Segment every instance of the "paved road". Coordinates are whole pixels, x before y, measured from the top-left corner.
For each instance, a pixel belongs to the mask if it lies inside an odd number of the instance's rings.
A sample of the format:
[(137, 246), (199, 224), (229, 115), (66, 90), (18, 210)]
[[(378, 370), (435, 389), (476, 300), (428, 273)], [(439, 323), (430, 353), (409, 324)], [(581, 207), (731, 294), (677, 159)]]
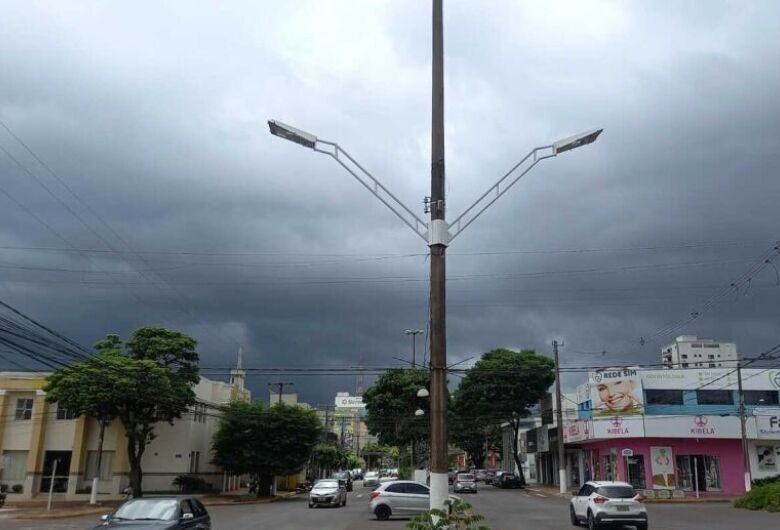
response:
[[(299, 497), (270, 504), (229, 506), (215, 506), (210, 508), (214, 530), (298, 530), (397, 530), (405, 527), (407, 520), (376, 521), (368, 512), (368, 491), (358, 486), (349, 496), (346, 508), (326, 508), (308, 509), (305, 498)], [(486, 524), (493, 530), (566, 530), (570, 528), (566, 500), (542, 495), (530, 490), (500, 490), (484, 485), (478, 495), (462, 496), (472, 504), (477, 512), (486, 516)], [(780, 530), (780, 514), (737, 510), (724, 503), (700, 504), (648, 505), (652, 530)], [(0, 519), (0, 527), (4, 530), (79, 530), (91, 528), (100, 521), (95, 517), (50, 521), (19, 521), (11, 519)]]

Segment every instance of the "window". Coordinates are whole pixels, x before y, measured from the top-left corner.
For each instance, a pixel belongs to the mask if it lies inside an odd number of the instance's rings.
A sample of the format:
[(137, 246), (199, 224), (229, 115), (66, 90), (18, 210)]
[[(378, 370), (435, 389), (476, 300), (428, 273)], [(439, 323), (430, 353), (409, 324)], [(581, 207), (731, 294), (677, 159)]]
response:
[(206, 423), (206, 404), (196, 404), (193, 408), (193, 422), (200, 423)]
[(71, 420), (78, 416), (73, 412), (62, 406), (58, 402), (57, 406), (56, 419), (59, 420)]
[(682, 363), (682, 367), (684, 368), (688, 368), (689, 366), (689, 364), (687, 363)]
[(721, 489), (721, 481), (719, 463), (719, 457), (710, 455), (678, 455), (676, 460), (678, 488), (689, 491), (693, 490), (704, 491), (717, 491)]
[(181, 512), (182, 515), (187, 514), (191, 514), (194, 518), (194, 513), (191, 505), (189, 501), (190, 500), (184, 500), (180, 502)]
[(682, 354), (681, 357), (683, 359), (687, 359), (688, 357), (688, 355), (686, 354)]
[(746, 405), (776, 405), (780, 404), (777, 391), (765, 390), (752, 390), (744, 391), (744, 399)]
[(634, 490), (632, 487), (622, 486), (601, 486), (596, 490), (598, 494), (611, 499), (631, 499), (636, 495)]
[(698, 404), (702, 405), (705, 404), (734, 404), (734, 399), (733, 392), (729, 390), (697, 390), (696, 392)]
[(200, 453), (199, 451), (194, 451), (190, 453), (190, 466), (189, 473), (198, 473), (199, 469)]
[(385, 491), (393, 493), (405, 493), (405, 491), (404, 484), (398, 483), (400, 484), (393, 484), (385, 488)]
[(18, 399), (16, 404), (15, 417), (16, 420), (30, 420), (32, 416), (33, 404), (33, 399)]
[(653, 404), (676, 405), (683, 405), (683, 390), (645, 390), (646, 398), (646, 402), (648, 405)]
[(712, 368), (716, 367), (716, 364), (714, 363), (709, 363), (709, 367)]
[(700, 343), (692, 343), (691, 346), (693, 348), (701, 348), (702, 346), (702, 344)]
[(429, 495), (429, 490), (424, 486), (420, 484), (408, 483), (405, 486), (405, 493), (409, 494), (424, 495)]
[(715, 343), (713, 344), (704, 344), (704, 348), (719, 348), (720, 346), (719, 344)]
[(715, 359), (715, 355), (713, 354), (708, 354), (708, 359), (711, 360)]
[(578, 496), (583, 497), (591, 496), (590, 495), (593, 491), (593, 486), (586, 484), (580, 490), (578, 494)]
[(2, 455), (3, 462), (3, 466), (0, 470), (0, 477), (3, 483), (14, 483), (23, 482), (26, 477), (26, 471), (28, 451), (4, 451)]
[(100, 461), (100, 472), (98, 476), (98, 451), (88, 451), (86, 467), (84, 477), (85, 481), (90, 481), (97, 476), (101, 481), (110, 481), (113, 477), (113, 473), (112, 475), (114, 451), (103, 451)]

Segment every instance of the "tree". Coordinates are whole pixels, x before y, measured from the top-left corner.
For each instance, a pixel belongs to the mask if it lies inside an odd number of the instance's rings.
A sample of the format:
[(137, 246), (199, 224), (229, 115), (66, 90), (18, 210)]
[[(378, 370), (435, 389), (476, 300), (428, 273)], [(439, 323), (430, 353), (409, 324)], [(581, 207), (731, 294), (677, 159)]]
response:
[[(428, 388), (430, 384), (430, 375), (427, 370), (417, 369), (391, 369), (382, 374), (373, 385), (364, 393), (363, 398), (367, 410), (365, 421), (369, 432), (377, 436), (380, 444), (394, 446), (406, 446), (413, 442), (427, 440), (429, 435), (428, 429), (429, 399), (416, 397), (419, 388)], [(421, 418), (414, 415), (418, 408), (426, 412)]]
[(313, 449), (310, 460), (309, 466), (310, 478), (316, 479), (347, 467), (350, 455), (338, 444), (326, 442), (323, 442), (316, 445)]
[(460, 393), (457, 389), (452, 395), (450, 407), (448, 408), (449, 418), (449, 435), (451, 443), (465, 451), (467, 455), (476, 468), (480, 469), (485, 467), (486, 451), (490, 448), (501, 444), (501, 421), (491, 416), (479, 416), (473, 417), (468, 415), (468, 403), (464, 402)]
[(160, 327), (145, 327), (135, 330), (131, 340), (124, 346), (118, 335), (109, 335), (94, 346), (100, 353), (92, 358), (58, 370), (49, 377), (46, 388), (48, 400), (57, 401), (77, 414), (84, 414), (94, 417), (118, 418), (126, 430), (128, 459), (130, 466), (130, 483), (134, 496), (143, 496), (142, 482), (143, 476), (141, 461), (146, 448), (155, 437), (154, 428), (157, 423), (164, 422), (171, 424), (196, 403), (193, 387), (199, 380), (195, 340), (179, 332)]
[(520, 477), (521, 483), (525, 482), (519, 455), (519, 431), (522, 419), (529, 415), (529, 408), (535, 405), (545, 394), (554, 381), (554, 362), (550, 358), (538, 355), (532, 350), (517, 351), (506, 349), (496, 349), (484, 354), (481, 358), (462, 380), (458, 389), (458, 396), (460, 411), (465, 417), (488, 419), (498, 422), (507, 422), (512, 430), (513, 454)]
[(261, 485), (258, 494), (273, 485), (277, 475), (287, 475), (300, 471), (308, 461), (315, 447), (321, 440), (322, 428), (315, 411), (298, 406), (281, 403), (268, 407), (259, 402), (251, 404), (234, 400), (229, 404), (220, 421), (220, 425), (213, 442), (214, 462), (229, 471), (238, 474), (252, 474), (260, 477)]

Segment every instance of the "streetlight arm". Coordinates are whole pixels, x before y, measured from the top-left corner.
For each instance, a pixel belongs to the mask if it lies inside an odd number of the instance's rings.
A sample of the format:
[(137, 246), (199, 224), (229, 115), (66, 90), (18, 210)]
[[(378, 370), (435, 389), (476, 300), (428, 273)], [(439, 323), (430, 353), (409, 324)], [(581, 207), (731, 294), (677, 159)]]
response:
[[(379, 181), (364, 168), (351, 156), (336, 143), (317, 139), (313, 150), (328, 155), (336, 161), (371, 193), (419, 236), (428, 243), (428, 224), (415, 214)], [(320, 146), (329, 146), (324, 148)]]
[[(535, 148), (531, 151), (453, 221), (449, 224), (450, 230), (449, 242), (451, 241), (473, 222), (537, 164), (542, 160), (556, 156), (552, 145)], [(515, 177), (506, 184), (502, 186), (511, 176)]]

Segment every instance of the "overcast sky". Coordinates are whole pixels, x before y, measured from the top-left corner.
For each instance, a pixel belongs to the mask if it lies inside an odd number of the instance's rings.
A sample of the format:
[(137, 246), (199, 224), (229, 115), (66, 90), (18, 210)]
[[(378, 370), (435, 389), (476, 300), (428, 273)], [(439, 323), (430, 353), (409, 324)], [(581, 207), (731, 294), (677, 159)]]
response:
[[(58, 177), (54, 176), (3, 127), (0, 131), (0, 200), (0, 298), (86, 345), (113, 331), (126, 336), (137, 325), (161, 324), (186, 331), (199, 339), (203, 366), (227, 369), (241, 343), (246, 367), (396, 366), (412, 352), (405, 328), (427, 326), (427, 246), (331, 159), (270, 135), (265, 121), (275, 118), (339, 143), (422, 217), (422, 199), (430, 190), (430, 4), (424, 1), (146, 2), (25, 2), (3, 2), (0, 30), (0, 118)], [(778, 240), (780, 94), (780, 6), (775, 2), (567, 2), (445, 1), (446, 169), (449, 219), (453, 218), (532, 148), (593, 127), (605, 128), (597, 143), (539, 164), (449, 247), (448, 352), (453, 363), (496, 347), (533, 348), (548, 355), (552, 339), (564, 340), (563, 365), (658, 362), (660, 347), (679, 333), (735, 341), (746, 356), (758, 353), (779, 342), (780, 288), (775, 284), (779, 253), (756, 274), (737, 279)], [(254, 396), (266, 399), (269, 380), (294, 381), (302, 401), (331, 404), (336, 390), (355, 392), (355, 376), (286, 376), (250, 376)], [(31, 362), (1, 351), (0, 367)], [(736, 279), (737, 289), (718, 297)], [(566, 387), (585, 380), (571, 375)]]

